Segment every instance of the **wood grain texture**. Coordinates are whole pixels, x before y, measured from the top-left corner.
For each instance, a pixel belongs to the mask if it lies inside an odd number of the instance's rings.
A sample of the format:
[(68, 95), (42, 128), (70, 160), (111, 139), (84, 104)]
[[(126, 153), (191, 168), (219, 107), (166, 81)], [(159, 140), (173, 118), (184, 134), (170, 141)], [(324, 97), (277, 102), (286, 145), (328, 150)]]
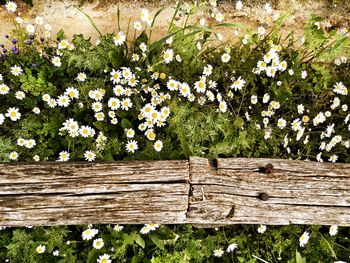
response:
[(124, 161), (109, 163), (66, 163), (50, 162), (44, 163), (0, 164), (0, 225), (8, 226), (41, 225), (102, 224), (113, 223), (129, 224), (156, 223), (182, 223), (185, 219), (188, 206), (189, 174), (188, 161)]
[[(242, 158), (209, 160), (205, 158), (191, 157), (189, 161), (127, 161), (96, 163), (60, 163), (56, 162), (0, 164), (0, 225), (7, 226), (40, 225), (107, 224), (137, 224), (150, 223), (167, 224), (190, 223), (203, 227), (241, 223), (274, 225), (295, 224), (350, 225), (350, 165), (299, 161), (267, 159), (246, 159)], [(274, 168), (271, 173), (259, 172), (258, 167), (272, 162)]]
[[(333, 224), (350, 226), (350, 164), (320, 163), (290, 160), (260, 159), (247, 159), (243, 158), (229, 159), (217, 159), (215, 163), (210, 163), (206, 158), (190, 158), (190, 169), (191, 195), (189, 200), (190, 204), (187, 216), (188, 221), (197, 224), (221, 225), (242, 223), (251, 224), (283, 225), (288, 224), (317, 224), (328, 225)], [(269, 174), (258, 172), (258, 167), (268, 163), (272, 163), (274, 167), (273, 172)], [(268, 199), (264, 201), (261, 197), (262, 192), (267, 195)]]

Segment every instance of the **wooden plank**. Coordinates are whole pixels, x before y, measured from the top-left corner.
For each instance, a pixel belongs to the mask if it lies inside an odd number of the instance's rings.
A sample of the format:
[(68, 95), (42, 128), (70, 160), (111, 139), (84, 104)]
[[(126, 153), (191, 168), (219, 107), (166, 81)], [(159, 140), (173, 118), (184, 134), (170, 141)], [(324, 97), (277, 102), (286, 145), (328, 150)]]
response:
[[(235, 224), (239, 223), (250, 224), (282, 225), (289, 224), (316, 224), (329, 225), (333, 224), (346, 226), (350, 226), (350, 164), (321, 163), (290, 160), (262, 159), (247, 159), (243, 158), (229, 159), (218, 159), (212, 164), (208, 159), (192, 157), (190, 161), (190, 179), (191, 187), (189, 201), (189, 210), (187, 214), (188, 222), (204, 226)], [(268, 163), (272, 163), (274, 167), (272, 173), (259, 172), (257, 168)]]
[(55, 162), (33, 163), (0, 164), (0, 226), (46, 225), (99, 224), (114, 223), (131, 223), (135, 224), (152, 223), (184, 223), (188, 206), (189, 178), (188, 161), (122, 161), (124, 162), (100, 163), (61, 163)]
[[(218, 159), (213, 161), (203, 158), (191, 157), (189, 161), (129, 161), (98, 163), (62, 163), (54, 162), (32, 163), (8, 163), (0, 164), (0, 225), (9, 226), (38, 225), (105, 224), (136, 224), (151, 223), (166, 224), (189, 223), (201, 226), (212, 226), (243, 223), (276, 225), (285, 224), (317, 224), (328, 225), (332, 224), (350, 226), (350, 165), (299, 161), (267, 159)], [(274, 168), (271, 173), (259, 172), (258, 167), (272, 162)]]

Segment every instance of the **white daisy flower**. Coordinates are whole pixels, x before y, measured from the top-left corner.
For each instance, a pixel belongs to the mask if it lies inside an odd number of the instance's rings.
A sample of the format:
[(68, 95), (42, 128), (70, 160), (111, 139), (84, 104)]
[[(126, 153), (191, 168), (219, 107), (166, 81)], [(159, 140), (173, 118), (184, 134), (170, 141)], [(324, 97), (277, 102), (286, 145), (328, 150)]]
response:
[(153, 141), (154, 139), (155, 141), (156, 135), (153, 129), (150, 129), (146, 131), (145, 134), (148, 139), (149, 140)]
[(135, 134), (135, 131), (131, 128), (129, 129), (125, 129), (125, 133), (127, 138), (134, 138)]
[(43, 17), (39, 16), (35, 17), (35, 24), (38, 25), (42, 25), (43, 23)]
[(141, 11), (141, 15), (140, 18), (141, 16), (141, 21), (143, 22), (147, 22), (149, 19), (149, 11), (147, 9), (143, 8)]
[(68, 107), (70, 103), (71, 102), (70, 97), (69, 97), (66, 95), (60, 95), (57, 100), (57, 104), (62, 107)]
[(26, 140), (22, 138), (18, 138), (17, 141), (17, 145), (20, 146), (24, 146), (26, 144)]
[(91, 106), (92, 110), (96, 112), (98, 112), (102, 111), (103, 107), (102, 103), (100, 102), (93, 102)]
[(116, 46), (120, 46), (124, 44), (126, 40), (126, 37), (124, 33), (123, 32), (119, 32), (118, 34), (113, 37), (114, 43)]
[(338, 157), (338, 156), (334, 154), (335, 155), (332, 155), (330, 156), (328, 161), (333, 162), (333, 163), (337, 161)]
[(95, 239), (93, 242), (93, 247), (96, 249), (100, 249), (104, 246), (104, 242), (102, 238), (97, 238), (99, 239)]
[(147, 46), (143, 41), (141, 44), (140, 42), (139, 48), (140, 48), (142, 52), (146, 52), (147, 50)]
[(17, 91), (15, 94), (16, 99), (21, 100), (23, 100), (26, 96), (24, 92), (22, 91)]
[(54, 66), (59, 67), (62, 65), (61, 60), (61, 58), (57, 56), (54, 56), (51, 61), (52, 62)]
[(1, 95), (5, 95), (9, 93), (10, 89), (6, 84), (0, 84), (0, 93)]
[(77, 89), (73, 87), (68, 87), (65, 92), (64, 94), (68, 96), (72, 99), (74, 98), (77, 99), (79, 98), (79, 93), (78, 89)]
[(279, 118), (277, 124), (278, 128), (283, 129), (285, 128), (286, 124), (286, 120), (282, 119), (284, 118)]
[(116, 84), (120, 82), (121, 78), (121, 72), (119, 70), (117, 71), (113, 69), (110, 73), (111, 77), (110, 80), (114, 83), (112, 84)]
[(310, 237), (308, 232), (306, 230), (301, 237), (300, 236), (299, 241), (300, 247), (304, 247), (308, 242), (309, 238)]
[(162, 150), (163, 146), (163, 142), (161, 140), (157, 140), (156, 142), (155, 140), (154, 147), (155, 151), (160, 152)]
[(126, 98), (122, 100), (121, 103), (121, 108), (124, 110), (128, 111), (130, 107), (131, 109), (133, 105), (133, 104), (129, 98)]
[(33, 34), (35, 32), (35, 28), (32, 24), (28, 24), (27, 26), (26, 24), (26, 30), (29, 34)]
[(32, 111), (34, 112), (32, 113), (39, 114), (40, 113), (40, 109), (38, 107), (34, 107)]
[(219, 110), (224, 113), (227, 111), (227, 103), (224, 101), (220, 101), (219, 106)]
[(212, 65), (209, 65), (205, 66), (203, 70), (203, 74), (206, 76), (210, 76), (211, 75), (213, 70), (213, 66)]
[(113, 231), (114, 230), (117, 232), (119, 232), (123, 230), (124, 228), (124, 226), (116, 225), (113, 227)]
[(58, 44), (58, 47), (56, 48), (60, 49), (64, 49), (68, 48), (69, 44), (68, 40), (64, 39), (65, 40), (61, 40)]
[(120, 108), (120, 100), (117, 98), (112, 97), (112, 98), (109, 99), (108, 103), (108, 107), (112, 109), (112, 110), (116, 110)]
[(338, 232), (338, 226), (336, 225), (332, 225), (329, 230), (329, 234), (332, 236), (336, 235)]
[(28, 139), (30, 140), (26, 140), (25, 145), (25, 147), (29, 149), (33, 148), (36, 144), (36, 143), (34, 139)]
[(307, 77), (307, 72), (305, 70), (301, 72), (301, 78), (304, 79)]
[(219, 12), (215, 14), (215, 18), (217, 22), (222, 22), (224, 19), (224, 15), (221, 13)]
[(267, 94), (264, 94), (263, 99), (263, 103), (267, 103), (268, 102), (270, 98), (269, 94), (265, 93)]
[(261, 234), (263, 234), (266, 230), (267, 229), (266, 225), (261, 225), (257, 228), (257, 232)]
[(79, 134), (84, 138), (91, 137), (93, 137), (95, 133), (94, 129), (88, 126), (81, 126), (79, 130)]
[(36, 248), (36, 252), (40, 254), (44, 253), (46, 248), (45, 245), (40, 245)]
[(149, 227), (145, 225), (145, 226), (141, 228), (140, 233), (143, 234), (147, 234), (151, 231)]
[(19, 155), (16, 151), (12, 151), (9, 155), (9, 159), (12, 160), (17, 160), (19, 156)]
[(204, 79), (202, 79), (200, 80), (196, 82), (195, 81), (194, 87), (198, 93), (205, 93), (206, 89), (206, 84)]
[(82, 239), (85, 240), (91, 240), (97, 233), (98, 235), (98, 229), (89, 228), (87, 229), (86, 230), (82, 232)]
[(42, 96), (42, 100), (46, 102), (48, 102), (51, 98), (49, 94), (45, 94)]
[(84, 157), (86, 161), (94, 161), (96, 157), (96, 155), (93, 151), (89, 150), (87, 150), (86, 152), (85, 150)]
[(78, 81), (84, 82), (85, 81), (87, 77), (86, 74), (81, 72), (82, 73), (78, 73), (77, 78)]
[(5, 118), (4, 114), (0, 114), (0, 125), (2, 125), (4, 123), (5, 119)]
[(51, 98), (50, 100), (49, 98), (48, 105), (50, 108), (55, 108), (57, 105), (57, 101), (55, 99)]
[(110, 122), (112, 122), (110, 123), (114, 125), (118, 124), (118, 119), (116, 118), (112, 118)]
[(97, 89), (98, 90), (93, 90), (89, 91), (89, 96), (90, 98), (96, 100), (96, 101), (100, 101), (103, 99), (104, 93), (100, 91), (102, 90)]
[(128, 141), (126, 145), (126, 150), (129, 152), (133, 153), (138, 149), (138, 145), (137, 141), (133, 140), (129, 141)]
[(16, 12), (17, 8), (17, 4), (14, 2), (10, 1), (6, 3), (5, 8), (10, 12)]
[(230, 88), (235, 90), (236, 91), (241, 90), (244, 86), (246, 82), (245, 80), (241, 78), (241, 75), (239, 78), (235, 80), (233, 84), (231, 84)]
[(228, 53), (224, 53), (221, 57), (222, 62), (225, 63), (229, 62), (231, 57)]
[(12, 66), (11, 69), (11, 74), (15, 76), (17, 76), (21, 75), (23, 71), (21, 67), (16, 65), (14, 66)]
[(137, 21), (136, 22), (135, 20), (134, 25), (135, 30), (141, 31), (142, 30), (142, 26), (141, 22)]
[(282, 72), (286, 70), (287, 66), (287, 62), (286, 61), (282, 61), (278, 66), (278, 70), (282, 71)]
[(163, 58), (165, 63), (167, 64), (171, 62), (173, 59), (173, 50), (171, 49), (166, 49), (163, 54)]
[(102, 112), (96, 112), (94, 116), (95, 117), (97, 121), (103, 121), (105, 117), (104, 113)]
[(238, 244), (234, 243), (233, 243), (229, 245), (226, 250), (227, 253), (231, 252), (238, 248)]
[(224, 253), (224, 250), (221, 248), (217, 249), (215, 249), (213, 253), (214, 256), (217, 257), (222, 257)]
[(21, 113), (20, 113), (18, 108), (15, 108), (13, 107), (8, 109), (6, 114), (4, 115), (9, 118), (13, 121), (16, 121), (20, 119), (21, 117)]
[(64, 162), (69, 160), (70, 158), (70, 154), (66, 151), (62, 151), (59, 153), (59, 157), (58, 161)]
[(97, 259), (97, 263), (112, 263), (112, 260), (110, 259), (110, 255), (106, 254), (104, 254), (98, 257), (100, 258)]

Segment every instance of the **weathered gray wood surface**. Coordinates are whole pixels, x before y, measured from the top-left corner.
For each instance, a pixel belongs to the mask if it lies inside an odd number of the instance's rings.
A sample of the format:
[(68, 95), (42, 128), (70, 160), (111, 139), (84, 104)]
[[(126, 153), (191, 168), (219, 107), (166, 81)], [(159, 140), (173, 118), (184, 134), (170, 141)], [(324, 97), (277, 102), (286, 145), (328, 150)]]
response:
[[(350, 226), (350, 164), (321, 163), (302, 161), (263, 159), (247, 159), (243, 158), (229, 159), (217, 159), (217, 163), (213, 165), (205, 158), (192, 158), (190, 168), (191, 195), (189, 201), (189, 210), (187, 214), (187, 221), (198, 224), (220, 224), (220, 225), (241, 223), (254, 224), (282, 225), (287, 224), (317, 224), (328, 225), (333, 224)], [(271, 162), (274, 166), (273, 172), (268, 174), (257, 172), (257, 167)], [(269, 198), (265, 201), (258, 197), (263, 193), (267, 194)]]
[[(201, 226), (209, 226), (243, 223), (248, 224), (314, 224), (350, 226), (350, 164), (317, 163), (313, 162), (267, 159), (218, 159), (212, 162), (205, 158), (191, 157), (189, 161), (125, 161), (108, 163), (60, 163), (56, 162), (0, 164), (0, 226), (47, 225), (94, 224), (131, 224), (154, 223), (164, 224), (191, 223)], [(272, 173), (257, 172), (258, 166), (264, 166), (271, 162), (274, 166)]]
[(180, 223), (185, 222), (188, 204), (189, 180), (189, 170), (187, 161), (139, 161), (127, 162), (123, 161), (110, 163), (56, 163), (58, 162), (23, 164), (0, 164), (0, 225), (6, 226), (41, 225), (59, 225), (111, 223), (136, 223), (157, 222), (163, 224), (171, 222)]

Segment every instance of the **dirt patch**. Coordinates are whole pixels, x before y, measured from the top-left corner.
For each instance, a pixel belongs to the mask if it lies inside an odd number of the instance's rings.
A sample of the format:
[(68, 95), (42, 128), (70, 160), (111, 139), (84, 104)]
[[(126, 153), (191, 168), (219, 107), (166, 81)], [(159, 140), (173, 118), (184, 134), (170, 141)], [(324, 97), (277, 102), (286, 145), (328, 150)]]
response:
[[(80, 5), (80, 8), (92, 18), (99, 29), (103, 33), (113, 32), (117, 31), (117, 10), (119, 5), (121, 16), (121, 30), (126, 31), (129, 23), (139, 19), (141, 8), (146, 6), (153, 15), (160, 7), (167, 7), (157, 19), (156, 25), (152, 34), (152, 39), (159, 39), (166, 31), (168, 23), (174, 12), (173, 6), (175, 5), (174, 1), (116, 1), (100, 1), (89, 3), (82, 5), (78, 2), (74, 1), (51, 1), (35, 0), (33, 9), (23, 4), (19, 4), (19, 11), (22, 17), (31, 19), (38, 15), (43, 16), (46, 20), (46, 22), (52, 25), (55, 33), (62, 28), (68, 37), (76, 33), (81, 33), (95, 41), (100, 37), (98, 33), (89, 22), (85, 15), (75, 8), (74, 5)], [(336, 5), (330, 5), (329, 2), (315, 1), (280, 0), (276, 1), (272, 4), (273, 9), (280, 14), (288, 11), (289, 15), (283, 30), (288, 33), (292, 28), (298, 34), (302, 33), (303, 24), (310, 16), (310, 14), (316, 14), (325, 17), (329, 23), (339, 28), (343, 27), (350, 28), (350, 4), (345, 1)], [(253, 1), (245, 1), (244, 7), (240, 12), (235, 9), (235, 1), (231, 2), (220, 2), (219, 9), (224, 13), (226, 22), (239, 23), (244, 24), (252, 28), (256, 27), (262, 18), (266, 16), (266, 11), (264, 11), (263, 4), (258, 4)], [(9, 15), (5, 8), (0, 8), (0, 42), (4, 42), (4, 35), (10, 31), (13, 27), (12, 22), (13, 16)], [(232, 36), (235, 29), (226, 29), (222, 31), (225, 38)], [(199, 16), (192, 18), (197, 21), (202, 17), (200, 13)]]

